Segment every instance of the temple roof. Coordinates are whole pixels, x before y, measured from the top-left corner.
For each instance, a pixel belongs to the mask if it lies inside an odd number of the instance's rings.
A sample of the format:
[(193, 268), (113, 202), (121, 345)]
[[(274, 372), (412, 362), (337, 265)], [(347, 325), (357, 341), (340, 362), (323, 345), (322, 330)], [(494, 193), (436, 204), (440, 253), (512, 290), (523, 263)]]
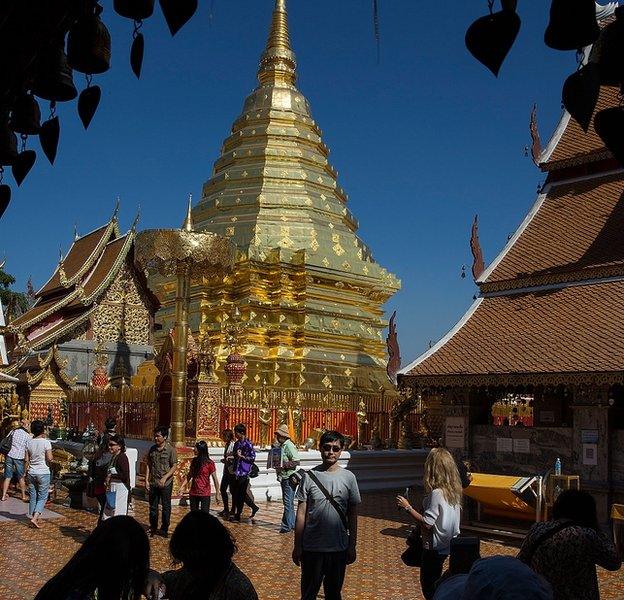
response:
[[(533, 381), (549, 374), (565, 374), (565, 380), (611, 372), (610, 378), (624, 381), (624, 325), (621, 318), (624, 307), (624, 170), (615, 162), (590, 124), (587, 134), (565, 111), (556, 130), (541, 157), (539, 168), (550, 173), (532, 208), (500, 254), (478, 279), (479, 297), (453, 329), (435, 345), (399, 373), (399, 378), (412, 377), (421, 385), (461, 385), (476, 381), (486, 385), (505, 378), (519, 382)], [(602, 86), (596, 110), (618, 105), (618, 88)], [(602, 7), (597, 4), (597, 13), (603, 26), (611, 20), (617, 2)], [(583, 60), (593, 60), (589, 47)]]
[(605, 276), (604, 268), (619, 266), (616, 272), (621, 272), (624, 261), (624, 246), (621, 241), (624, 228), (624, 179), (622, 171), (606, 175), (559, 183), (547, 184), (526, 219), (500, 255), (483, 274), (479, 280), (482, 291), (490, 291), (495, 287), (490, 284), (497, 283), (496, 290), (548, 284), (571, 279), (587, 279)]
[(241, 255), (252, 260), (263, 261), (272, 250), (279, 248), (286, 263), (297, 252), (304, 250), (306, 265), (322, 271), (329, 271), (358, 279), (362, 285), (384, 290), (389, 298), (400, 286), (398, 279), (374, 261), (371, 251), (357, 235), (358, 223), (347, 207), (347, 196), (337, 182), (337, 172), (328, 162), (329, 151), (322, 140), (321, 131), (312, 117), (308, 101), (296, 87), (296, 61), (291, 46), (284, 0), (276, 0), (268, 40), (258, 68), (259, 85), (245, 100), (242, 113), (233, 124), (231, 135), (224, 141), (220, 157), (215, 163), (212, 178), (203, 185), (203, 197), (192, 212), (197, 230), (207, 230), (230, 237), (236, 244)]
[[(124, 235), (120, 235), (115, 213), (109, 222), (82, 237), (76, 237), (66, 257), (62, 260), (51, 278), (36, 294), (36, 301), (33, 307), (10, 324), (7, 329), (20, 335), (25, 344), (32, 350), (44, 348), (53, 343), (86, 321), (95, 308), (98, 300), (111, 284), (131, 252), (135, 237), (135, 223), (130, 231)], [(145, 284), (145, 291), (155, 307), (159, 304)]]
[(432, 348), (400, 372), (402, 376), (435, 377), (454, 375), (484, 375), (505, 374), (624, 371), (624, 322), (621, 317), (624, 312), (624, 281), (619, 279), (590, 285), (571, 285), (543, 291), (479, 298), (458, 324)]

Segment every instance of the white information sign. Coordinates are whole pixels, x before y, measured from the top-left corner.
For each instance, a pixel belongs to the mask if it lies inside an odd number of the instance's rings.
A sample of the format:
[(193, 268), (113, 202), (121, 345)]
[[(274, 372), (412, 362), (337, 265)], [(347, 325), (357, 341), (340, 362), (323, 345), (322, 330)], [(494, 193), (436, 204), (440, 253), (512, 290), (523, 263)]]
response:
[(465, 417), (447, 417), (445, 425), (445, 446), (448, 448), (461, 449), (465, 448)]
[(513, 439), (513, 449), (514, 453), (519, 453), (526, 454), (530, 453), (530, 443), (529, 439), (523, 438)]
[(506, 452), (511, 453), (513, 450), (513, 442), (512, 438), (496, 438), (496, 452)]

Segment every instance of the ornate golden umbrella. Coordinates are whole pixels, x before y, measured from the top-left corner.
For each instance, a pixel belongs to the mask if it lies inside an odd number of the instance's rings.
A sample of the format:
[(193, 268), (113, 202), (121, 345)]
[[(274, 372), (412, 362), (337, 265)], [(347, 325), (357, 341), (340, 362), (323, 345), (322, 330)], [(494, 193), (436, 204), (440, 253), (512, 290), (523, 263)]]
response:
[(156, 229), (143, 231), (137, 235), (135, 247), (135, 262), (140, 268), (149, 272), (156, 272), (165, 277), (177, 277), (177, 287), (175, 305), (175, 318), (171, 411), (171, 442), (178, 446), (184, 445), (184, 427), (187, 373), (186, 368), (188, 329), (188, 314), (191, 279), (206, 277), (221, 277), (233, 269), (236, 256), (236, 248), (229, 239), (213, 233), (194, 231), (191, 210), (191, 198), (189, 197), (187, 216), (181, 229)]

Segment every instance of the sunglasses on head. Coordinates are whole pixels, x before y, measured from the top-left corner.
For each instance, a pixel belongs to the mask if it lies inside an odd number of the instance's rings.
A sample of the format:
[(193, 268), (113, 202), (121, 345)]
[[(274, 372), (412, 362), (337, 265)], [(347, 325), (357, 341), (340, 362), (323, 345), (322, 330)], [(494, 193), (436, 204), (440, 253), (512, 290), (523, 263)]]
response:
[(327, 452), (332, 451), (335, 453), (341, 452), (342, 448), (338, 445), (329, 444), (325, 444), (322, 446), (322, 450)]

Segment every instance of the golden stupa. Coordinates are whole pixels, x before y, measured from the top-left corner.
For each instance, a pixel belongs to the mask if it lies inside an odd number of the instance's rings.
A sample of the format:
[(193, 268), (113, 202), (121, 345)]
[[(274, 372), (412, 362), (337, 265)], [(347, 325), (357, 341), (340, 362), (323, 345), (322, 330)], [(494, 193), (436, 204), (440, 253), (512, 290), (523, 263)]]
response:
[[(397, 278), (375, 262), (369, 249), (357, 236), (358, 223), (347, 207), (347, 194), (337, 185), (335, 169), (328, 163), (329, 150), (322, 141), (320, 129), (312, 117), (308, 102), (296, 86), (296, 63), (289, 36), (285, 0), (276, 0), (268, 41), (258, 68), (259, 86), (246, 98), (241, 116), (237, 118), (214, 166), (212, 177), (203, 186), (202, 198), (192, 210), (196, 231), (208, 230), (231, 238), (239, 250), (235, 271), (218, 286), (205, 281), (194, 282), (191, 289), (190, 324), (193, 334), (203, 340), (208, 335), (219, 363), (231, 352), (232, 337), (236, 337), (236, 348), (248, 364), (243, 386), (252, 387), (264, 384), (281, 388), (328, 389), (339, 391), (378, 392), (381, 386), (387, 387), (383, 305), (401, 286)], [(166, 332), (173, 323), (173, 283), (164, 283), (165, 304), (158, 316)], [(216, 370), (223, 378), (223, 368)]]

